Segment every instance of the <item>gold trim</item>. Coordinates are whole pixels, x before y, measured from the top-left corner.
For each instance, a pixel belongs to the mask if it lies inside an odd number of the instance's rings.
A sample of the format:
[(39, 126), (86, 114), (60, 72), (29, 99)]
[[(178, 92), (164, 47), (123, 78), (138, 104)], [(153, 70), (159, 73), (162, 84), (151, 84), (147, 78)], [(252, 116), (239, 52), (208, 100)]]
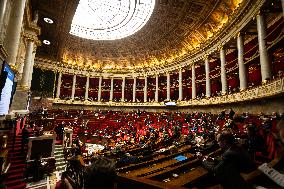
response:
[[(284, 76), (271, 82), (254, 88), (244, 90), (240, 92), (216, 97), (207, 97), (199, 100), (197, 99), (192, 99), (188, 101), (177, 101), (177, 106), (181, 107), (194, 106), (214, 105), (231, 103), (247, 101), (264, 98), (274, 96), (280, 94), (284, 94)], [(137, 107), (142, 106), (157, 107), (165, 107), (164, 102), (138, 102), (140, 103), (134, 102), (109, 102), (87, 101), (75, 101), (56, 99), (55, 97), (54, 102), (56, 104), (84, 105), (107, 106), (122, 106)]]

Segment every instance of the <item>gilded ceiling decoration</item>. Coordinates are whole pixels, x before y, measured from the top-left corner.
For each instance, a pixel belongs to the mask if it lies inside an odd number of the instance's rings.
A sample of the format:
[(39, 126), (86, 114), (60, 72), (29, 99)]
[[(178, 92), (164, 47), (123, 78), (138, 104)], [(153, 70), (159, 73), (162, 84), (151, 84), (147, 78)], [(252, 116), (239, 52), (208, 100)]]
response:
[[(118, 72), (122, 71), (133, 72), (158, 68), (174, 62), (179, 59), (186, 56), (199, 47), (206, 41), (211, 39), (234, 14), (243, 0), (157, 0), (152, 14), (147, 24), (134, 34), (122, 39), (114, 40), (95, 40), (85, 39), (69, 34), (72, 20), (79, 1), (80, 0), (32, 0), (33, 10), (39, 10), (40, 16), (40, 20), (39, 24), (42, 29), (41, 39), (48, 39), (52, 44), (38, 47), (37, 56), (47, 58), (58, 61), (62, 66), (71, 67), (76, 69), (93, 71)], [(54, 20), (54, 24), (48, 24), (43, 21), (43, 17), (48, 17)]]

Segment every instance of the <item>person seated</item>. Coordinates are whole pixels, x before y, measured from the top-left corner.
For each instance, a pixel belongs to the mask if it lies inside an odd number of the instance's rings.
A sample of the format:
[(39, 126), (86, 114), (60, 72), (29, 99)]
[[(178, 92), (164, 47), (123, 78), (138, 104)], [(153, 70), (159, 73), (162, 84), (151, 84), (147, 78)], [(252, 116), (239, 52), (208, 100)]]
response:
[[(277, 163), (274, 167), (272, 167), (266, 163), (264, 163), (258, 167), (258, 171), (259, 170), (265, 174), (269, 179), (274, 182), (277, 186), (273, 186), (273, 188), (284, 188), (284, 121), (283, 119), (278, 123), (277, 128), (278, 132), (277, 134), (279, 138), (279, 140), (277, 143), (280, 156)], [(261, 185), (261, 188), (272, 188), (272, 184), (268, 181), (264, 180), (267, 179), (262, 177), (258, 182), (262, 182), (260, 183), (254, 183), (256, 186)]]
[(257, 133), (257, 128), (253, 125), (249, 125), (246, 129), (247, 135), (247, 139), (246, 137), (244, 146), (247, 150), (249, 153), (252, 159), (255, 160), (255, 158), (256, 152), (265, 153), (265, 142), (263, 138), (259, 135)]
[(207, 136), (202, 149), (205, 152), (211, 152), (217, 150), (219, 147), (217, 140), (215, 139), (215, 135), (212, 131), (212, 133), (209, 133), (208, 136)]
[[(254, 163), (247, 152), (243, 148), (236, 144), (235, 139), (232, 133), (228, 131), (224, 131), (217, 136), (217, 140), (219, 145), (224, 151), (221, 159), (218, 164), (212, 163), (212, 159), (205, 157), (202, 162), (203, 166), (207, 169), (213, 173), (224, 189), (248, 189), (252, 187), (247, 183), (245, 181), (240, 174), (242, 172), (249, 172), (255, 169), (256, 167)], [(201, 158), (200, 154), (197, 158)]]
[(99, 188), (100, 189), (114, 189), (115, 187), (115, 181), (117, 173), (116, 174), (115, 162), (112, 160), (102, 156), (97, 156), (92, 160), (92, 164), (88, 167), (87, 168), (84, 180), (84, 188), (87, 189)]

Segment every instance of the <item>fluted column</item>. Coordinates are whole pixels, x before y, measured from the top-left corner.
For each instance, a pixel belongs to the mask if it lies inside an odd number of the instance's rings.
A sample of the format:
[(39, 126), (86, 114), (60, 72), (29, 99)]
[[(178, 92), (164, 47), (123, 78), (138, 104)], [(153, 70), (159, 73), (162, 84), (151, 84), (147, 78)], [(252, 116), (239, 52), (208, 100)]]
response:
[(59, 72), (57, 84), (56, 98), (59, 98), (60, 96), (60, 92), (62, 81), (62, 72)]
[(222, 47), (220, 51), (221, 68), (221, 78), (222, 90), (222, 94), (226, 94), (228, 89), (227, 86), (226, 71), (225, 64), (226, 66), (226, 56), (225, 49)]
[(91, 77), (87, 76), (86, 80), (85, 93), (85, 100), (88, 100), (88, 96), (89, 84), (89, 78)]
[(170, 73), (167, 73), (167, 100), (171, 101), (169, 100), (171, 100), (170, 95)]
[(155, 93), (155, 102), (158, 102), (159, 101), (158, 96), (159, 98), (159, 78), (157, 74), (156, 76), (156, 80)]
[(208, 57), (205, 57), (205, 66), (206, 82), (206, 97), (210, 97), (211, 95), (211, 86), (209, 74), (210, 72), (209, 64), (209, 60)]
[(71, 99), (73, 100), (75, 95), (76, 83), (76, 75), (73, 75), (73, 79), (72, 88)]
[(145, 76), (145, 80), (144, 91), (144, 102), (147, 102), (147, 76)]
[(132, 102), (136, 102), (136, 77), (134, 77), (133, 86), (133, 98)]
[(179, 100), (182, 101), (183, 99), (183, 90), (182, 75), (182, 70), (180, 67), (179, 72)]
[(125, 77), (121, 78), (123, 79), (122, 82), (122, 96), (121, 101), (124, 102), (125, 100)]
[(239, 35), (238, 33), (237, 40), (237, 44), (238, 58), (239, 74), (240, 86), (240, 90), (243, 90), (247, 88), (247, 74), (246, 67), (244, 63), (244, 45), (243, 38), (240, 33)]
[(115, 78), (111, 77), (111, 84), (110, 95), (110, 99), (108, 100), (112, 101), (113, 99), (113, 89), (114, 79)]
[(7, 0), (1, 0), (0, 3), (0, 34), (2, 34), (3, 26), (4, 18), (6, 10)]
[(21, 82), (21, 86), (24, 88), (28, 88), (30, 72), (30, 70), (32, 62), (33, 55), (34, 43), (31, 39), (28, 39), (27, 42), (27, 46), (26, 50), (24, 66)]
[(6, 45), (8, 55), (9, 55), (7, 59), (9, 64), (13, 66), (16, 64), (16, 60), (19, 47), (20, 39), (21, 35), (21, 31), (23, 19), (24, 12), (26, 0), (14, 0), (13, 3), (11, 10), (11, 12), (9, 22), (7, 30)]
[(257, 27), (258, 37), (259, 49), (260, 59), (261, 71), (262, 81), (269, 80), (270, 80), (272, 76), (271, 71), (271, 62), (270, 62), (266, 46), (266, 39), (265, 41), (266, 35), (265, 20), (263, 15), (259, 14), (257, 16)]
[(102, 87), (102, 77), (99, 77), (99, 82), (98, 95), (98, 101), (101, 101), (101, 97)]
[(192, 64), (192, 99), (195, 99), (196, 97), (196, 82), (195, 79), (196, 81), (195, 70), (195, 64)]

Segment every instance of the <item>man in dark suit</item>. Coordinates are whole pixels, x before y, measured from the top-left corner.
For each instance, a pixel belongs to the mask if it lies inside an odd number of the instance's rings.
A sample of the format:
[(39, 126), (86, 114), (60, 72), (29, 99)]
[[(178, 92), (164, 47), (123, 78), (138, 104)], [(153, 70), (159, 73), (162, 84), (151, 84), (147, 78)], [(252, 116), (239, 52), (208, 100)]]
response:
[(28, 143), (29, 133), (28, 129), (27, 129), (25, 125), (24, 128), (22, 130), (22, 136), (21, 147), (21, 151), (24, 152), (24, 148), (27, 143)]
[(204, 159), (202, 163), (208, 170), (213, 172), (217, 179), (223, 187), (225, 189), (247, 189), (252, 188), (245, 181), (240, 174), (242, 172), (249, 172), (255, 169), (255, 166), (249, 155), (247, 151), (246, 151), (235, 143), (235, 139), (231, 132), (227, 131), (224, 131), (216, 137), (219, 145), (224, 151), (220, 161), (217, 165), (212, 163), (208, 157), (208, 159)]

